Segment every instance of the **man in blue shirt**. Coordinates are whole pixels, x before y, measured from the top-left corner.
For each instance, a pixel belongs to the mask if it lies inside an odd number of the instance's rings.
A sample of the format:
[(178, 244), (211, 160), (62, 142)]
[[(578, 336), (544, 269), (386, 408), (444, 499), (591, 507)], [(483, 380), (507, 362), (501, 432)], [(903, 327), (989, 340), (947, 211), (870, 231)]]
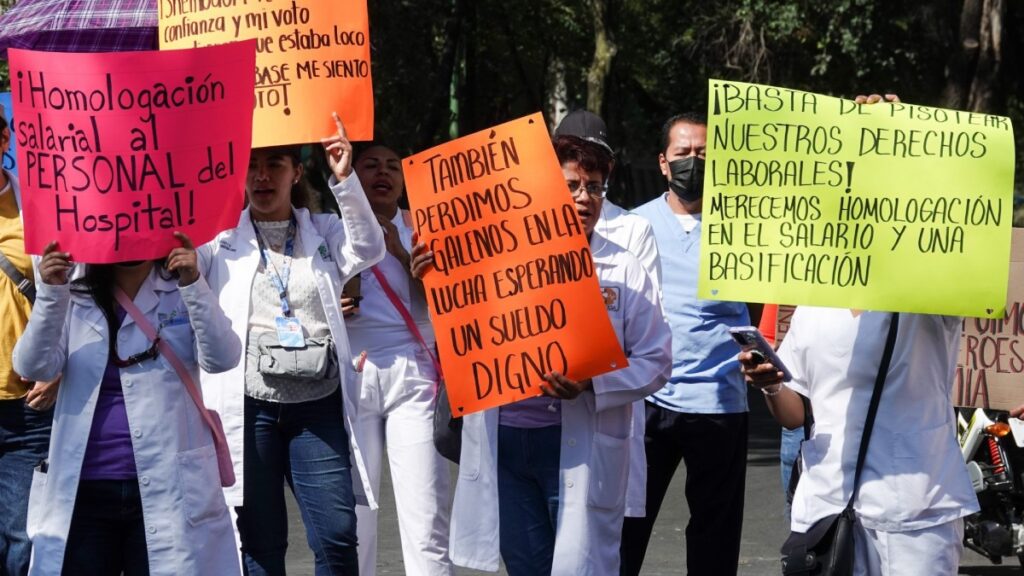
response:
[(686, 463), (687, 475), (685, 491), (691, 515), (686, 531), (688, 572), (691, 576), (736, 574), (740, 547), (746, 467), (748, 422), (746, 388), (736, 357), (739, 351), (727, 329), (757, 323), (761, 305), (749, 307), (743, 303), (702, 300), (697, 297), (704, 162), (706, 142), (706, 118), (695, 113), (671, 117), (663, 128), (659, 163), (670, 190), (634, 211), (650, 221), (661, 261), (664, 310), (673, 333), (673, 366), (669, 384), (646, 400), (647, 517), (625, 519), (622, 544), (622, 575), (639, 575), (653, 526), (667, 489), (681, 460)]

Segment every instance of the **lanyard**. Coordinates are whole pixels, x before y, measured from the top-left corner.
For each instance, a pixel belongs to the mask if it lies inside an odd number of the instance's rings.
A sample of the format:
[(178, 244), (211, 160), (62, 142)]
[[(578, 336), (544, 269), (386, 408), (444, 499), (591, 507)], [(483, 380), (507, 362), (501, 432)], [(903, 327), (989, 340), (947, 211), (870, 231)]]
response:
[(294, 215), (292, 215), (287, 232), (284, 252), (285, 260), (280, 274), (270, 258), (270, 252), (256, 224), (252, 221), (260, 251), (261, 261), (275, 288), (278, 292), (281, 302), (282, 314), (287, 317), (291, 315), (291, 310), (287, 298), (287, 288), (289, 281), (291, 264), (293, 255), (296, 232), (296, 221)]

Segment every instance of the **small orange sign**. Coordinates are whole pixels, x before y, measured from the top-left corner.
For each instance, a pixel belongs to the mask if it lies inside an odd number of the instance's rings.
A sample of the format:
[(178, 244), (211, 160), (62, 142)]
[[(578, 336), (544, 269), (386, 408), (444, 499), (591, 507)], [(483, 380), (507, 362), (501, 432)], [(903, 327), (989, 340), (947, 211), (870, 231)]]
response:
[(565, 183), (543, 119), (538, 113), (447, 143), (402, 160), (415, 229), (433, 253), (435, 267), (423, 279), (453, 414), (462, 415), (540, 395), (541, 376), (555, 370), (574, 380), (590, 378), (628, 365), (610, 322), (586, 236)]
[(159, 0), (159, 29), (161, 49), (187, 48), (252, 39), (256, 39), (255, 94), (253, 147), (318, 142), (322, 136), (337, 131), (330, 112), (337, 111), (352, 141), (372, 140), (374, 119), (368, 16), (366, 0)]

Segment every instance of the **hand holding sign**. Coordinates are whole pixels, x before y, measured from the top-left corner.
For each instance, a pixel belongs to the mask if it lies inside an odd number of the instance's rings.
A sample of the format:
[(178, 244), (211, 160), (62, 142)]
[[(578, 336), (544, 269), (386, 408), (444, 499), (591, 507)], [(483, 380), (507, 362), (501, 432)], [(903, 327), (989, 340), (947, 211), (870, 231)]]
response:
[(413, 277), (422, 281), (427, 272), (433, 270), (434, 263), (433, 260), (433, 253), (430, 251), (425, 243), (419, 241), (418, 233), (414, 232), (412, 238), (413, 246), (411, 254), (410, 267), (410, 272)]
[(41, 279), (45, 284), (52, 285), (63, 285), (67, 283), (68, 279), (67, 275), (72, 266), (70, 257), (70, 253), (58, 251), (58, 241), (51, 241), (45, 248), (43, 256), (39, 265), (39, 271)]
[(199, 274), (196, 251), (192, 242), (187, 235), (177, 230), (174, 235), (181, 243), (181, 247), (173, 248), (167, 258), (167, 262), (166, 267), (168, 271), (179, 273), (179, 281), (178, 285), (184, 287), (192, 284), (199, 278)]
[(901, 102), (897, 94), (885, 94), (884, 96), (877, 94), (872, 94), (870, 95), (859, 95), (854, 98), (854, 102), (858, 104), (875, 104), (881, 102), (888, 102), (897, 103)]
[(322, 138), (321, 142), (325, 149), (328, 163), (336, 179), (340, 182), (349, 176), (352, 171), (352, 145), (348, 138), (344, 125), (337, 113), (333, 112), (332, 116), (337, 129), (337, 134), (326, 138)]
[(543, 376), (544, 382), (540, 386), (544, 395), (560, 399), (571, 400), (576, 398), (585, 391), (593, 388), (592, 379), (588, 378), (580, 381), (574, 381), (567, 378), (558, 372), (554, 371)]

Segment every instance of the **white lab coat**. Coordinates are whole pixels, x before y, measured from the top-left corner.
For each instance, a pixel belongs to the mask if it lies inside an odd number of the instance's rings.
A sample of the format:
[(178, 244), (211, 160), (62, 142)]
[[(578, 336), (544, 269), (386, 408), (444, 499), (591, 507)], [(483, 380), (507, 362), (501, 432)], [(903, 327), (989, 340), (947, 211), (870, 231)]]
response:
[[(671, 371), (671, 334), (650, 278), (632, 254), (595, 234), (591, 240), (595, 269), (602, 289), (612, 288), (618, 297), (608, 308), (609, 317), (629, 361), (629, 367), (593, 378), (593, 388), (572, 401), (562, 401), (562, 440), (560, 454), (560, 488), (556, 538), (552, 574), (558, 576), (617, 575), (619, 571), (619, 547), (629, 469), (633, 403), (663, 387)], [(455, 564), (482, 570), (497, 571), (499, 559), (499, 528), (497, 482), (497, 443), (498, 409), (465, 416), (460, 468), (453, 510), (450, 555)]]
[(650, 224), (646, 218), (627, 211), (605, 198), (602, 204), (600, 217), (594, 229), (595, 233), (625, 249), (636, 257), (651, 277), (656, 292), (660, 295), (661, 278), (660, 261), (657, 251), (657, 247)]
[[(638, 259), (652, 280), (660, 303), (661, 299), (661, 279), (660, 260), (650, 223), (643, 217), (626, 211), (606, 198), (602, 204), (600, 218), (595, 228), (595, 233), (626, 249)], [(641, 399), (633, 404), (633, 423), (630, 446), (630, 466), (625, 515), (629, 517), (646, 517), (646, 485), (647, 463), (645, 448), (646, 416), (645, 401)]]
[[(409, 329), (402, 315), (388, 297), (374, 274), (368, 270), (361, 274), (361, 305), (358, 313), (345, 319), (353, 351), (365, 350), (368, 354), (361, 377), (361, 390), (358, 425), (362, 443), (360, 447), (374, 492), (379, 491), (382, 462), (386, 452), (390, 468), (400, 531), (405, 573), (418, 576), (448, 576), (454, 573), (448, 555), (448, 537), (450, 522), (450, 472), (447, 460), (439, 455), (432, 441), (437, 376), (431, 357)], [(376, 265), (413, 319), (427, 347), (433, 350), (435, 339), (422, 289), (410, 278), (409, 269), (390, 253)], [(361, 505), (356, 507), (360, 571), (361, 576), (376, 575), (378, 531), (378, 512)], [(392, 220), (404, 248), (411, 251), (413, 231), (411, 213), (401, 209)]]
[[(357, 499), (376, 509), (376, 501), (367, 478), (365, 460), (360, 449), (360, 434), (355, 425), (358, 405), (360, 380), (352, 365), (350, 348), (339, 300), (342, 287), (350, 278), (381, 260), (386, 252), (383, 235), (357, 177), (351, 176), (339, 183), (331, 179), (333, 192), (342, 214), (340, 219), (332, 214), (310, 214), (306, 209), (294, 209), (299, 240), (305, 251), (312, 253), (312, 265), (317, 287), (337, 353), (345, 426), (348, 431), (354, 468), (362, 481), (353, 481)], [(237, 227), (219, 234), (214, 240), (198, 249), (200, 267), (213, 289), (219, 293), (220, 303), (234, 330), (244, 341), (247, 335), (251, 304), (251, 289), (260, 261), (260, 253), (248, 208), (241, 213)], [(245, 355), (229, 370), (218, 374), (202, 372), (206, 404), (220, 413), (230, 448), (236, 477), (235, 485), (225, 489), (225, 496), (230, 506), (243, 506), (244, 482), (243, 447), (244, 427)]]
[[(150, 575), (239, 574), (240, 568), (229, 514), (223, 496), (211, 432), (177, 373), (163, 356), (120, 370), (125, 406), (131, 431), (145, 526)], [(71, 293), (69, 285), (40, 285), (28, 327), (16, 346), (13, 359), (16, 372), (35, 381), (49, 381), (63, 373), (54, 414), (48, 473), (35, 472), (29, 502), (28, 533), (34, 543), (31, 575), (60, 575), (84, 457), (108, 356), (110, 335), (106, 318), (89, 295)], [(242, 347), (204, 279), (179, 289), (176, 280), (162, 279), (156, 267), (140, 288), (134, 303), (156, 328), (162, 320), (187, 314), (188, 321), (167, 324), (159, 331), (199, 382), (199, 367), (210, 372), (225, 370), (239, 362)], [(118, 348), (126, 352), (147, 350), (151, 343), (129, 314), (118, 333)]]

